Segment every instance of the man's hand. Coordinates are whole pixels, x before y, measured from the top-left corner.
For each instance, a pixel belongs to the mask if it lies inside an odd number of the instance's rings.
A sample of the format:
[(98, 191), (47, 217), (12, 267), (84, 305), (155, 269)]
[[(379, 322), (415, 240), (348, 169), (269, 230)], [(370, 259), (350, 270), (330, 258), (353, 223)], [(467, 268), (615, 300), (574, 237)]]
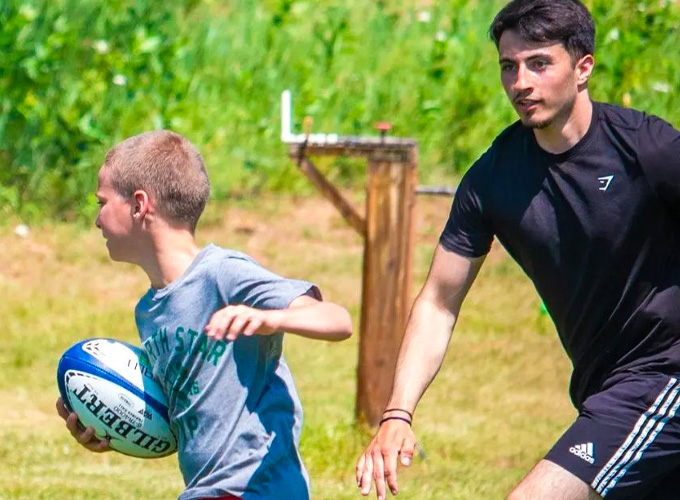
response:
[(256, 309), (243, 305), (230, 305), (221, 309), (214, 313), (205, 329), (207, 336), (216, 340), (221, 340), (225, 339), (233, 341), (240, 335), (250, 336), (255, 335), (270, 335), (278, 331), (280, 322), (280, 311), (274, 310), (264, 310)]
[(398, 494), (397, 471), (397, 463), (399, 459), (403, 466), (409, 466), (412, 460), (416, 444), (416, 439), (408, 423), (400, 420), (388, 420), (382, 424), (377, 433), (359, 460), (356, 467), (356, 480), (363, 496), (370, 494), (371, 482), (375, 482), (377, 496), (378, 500), (385, 500), (386, 496), (385, 488), (386, 483), (393, 495)]
[(56, 400), (56, 409), (61, 418), (65, 420), (67, 428), (76, 441), (90, 451), (98, 453), (111, 451), (108, 440), (101, 440), (95, 437), (95, 432), (92, 426), (83, 429), (79, 424), (77, 414), (68, 410), (65, 405), (61, 397)]

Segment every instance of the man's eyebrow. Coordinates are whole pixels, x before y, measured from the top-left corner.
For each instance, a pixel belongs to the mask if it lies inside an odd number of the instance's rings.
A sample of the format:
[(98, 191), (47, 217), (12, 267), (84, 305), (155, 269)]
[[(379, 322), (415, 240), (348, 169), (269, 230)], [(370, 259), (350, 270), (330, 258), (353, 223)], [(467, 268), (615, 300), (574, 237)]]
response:
[(526, 58), (528, 60), (533, 60), (539, 58), (552, 60), (554, 58), (553, 55), (548, 52), (541, 52), (534, 54)]
[[(529, 61), (534, 60), (540, 58), (546, 59), (553, 60), (553, 56), (547, 52), (539, 52), (532, 54), (523, 59)], [(505, 56), (499, 58), (499, 64), (506, 63), (515, 63), (519, 60)]]

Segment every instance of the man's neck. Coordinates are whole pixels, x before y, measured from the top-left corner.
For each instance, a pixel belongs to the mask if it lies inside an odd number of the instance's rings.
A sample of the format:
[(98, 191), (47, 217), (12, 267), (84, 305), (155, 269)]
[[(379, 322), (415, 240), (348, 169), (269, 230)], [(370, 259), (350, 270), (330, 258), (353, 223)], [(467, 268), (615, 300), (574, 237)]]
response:
[(542, 129), (534, 129), (534, 133), (539, 146), (546, 151), (550, 153), (557, 154), (562, 153), (570, 149), (578, 143), (586, 134), (591, 124), (593, 112), (593, 105), (589, 97), (587, 92), (583, 92), (578, 95), (574, 106), (569, 114), (563, 117), (556, 117), (555, 121), (550, 125)]
[(152, 288), (159, 289), (165, 287), (179, 278), (190, 266), (200, 251), (200, 249), (196, 243), (193, 235), (190, 231), (167, 228), (152, 234), (151, 242), (153, 247), (148, 255), (140, 264), (150, 279)]

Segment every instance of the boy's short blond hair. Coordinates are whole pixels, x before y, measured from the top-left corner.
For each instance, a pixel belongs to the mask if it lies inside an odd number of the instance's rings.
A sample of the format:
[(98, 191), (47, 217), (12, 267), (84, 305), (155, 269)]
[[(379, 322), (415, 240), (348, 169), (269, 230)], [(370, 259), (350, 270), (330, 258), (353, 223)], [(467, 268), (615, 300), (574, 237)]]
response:
[(182, 136), (172, 131), (160, 130), (140, 134), (129, 138), (114, 146), (107, 154), (103, 167), (109, 173), (112, 186), (122, 196), (130, 199), (136, 190), (144, 190), (151, 196), (161, 215), (170, 223), (187, 224), (194, 231), (207, 202), (210, 191), (210, 185), (202, 156), (191, 142)]

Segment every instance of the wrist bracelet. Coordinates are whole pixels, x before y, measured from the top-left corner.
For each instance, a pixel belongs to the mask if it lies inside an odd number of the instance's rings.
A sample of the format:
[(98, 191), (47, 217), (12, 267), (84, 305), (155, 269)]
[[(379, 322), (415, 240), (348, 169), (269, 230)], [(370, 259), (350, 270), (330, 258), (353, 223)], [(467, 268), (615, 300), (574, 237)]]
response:
[(397, 411), (403, 412), (409, 415), (409, 418), (413, 419), (413, 414), (410, 412), (404, 409), (398, 408), (390, 408), (383, 411), (383, 414), (388, 412)]
[(391, 417), (386, 417), (381, 420), (379, 424), (380, 425), (381, 425), (385, 422), (391, 420), (399, 420), (405, 422), (410, 426), (411, 426), (412, 422), (408, 419), (403, 417), (395, 416), (389, 416)]

